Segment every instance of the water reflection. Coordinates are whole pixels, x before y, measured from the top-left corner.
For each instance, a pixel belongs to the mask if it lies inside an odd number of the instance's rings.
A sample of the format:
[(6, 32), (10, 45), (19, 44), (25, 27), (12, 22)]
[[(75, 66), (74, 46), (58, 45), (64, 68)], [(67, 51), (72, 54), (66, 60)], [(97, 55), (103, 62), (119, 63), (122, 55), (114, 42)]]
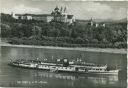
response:
[(36, 77), (38, 77), (43, 78), (41, 77), (46, 78), (53, 78), (67, 80), (75, 80), (77, 78), (74, 76), (61, 74), (51, 73), (38, 73), (33, 75)]
[(88, 80), (92, 81), (94, 84), (104, 85), (113, 84), (117, 84), (118, 82), (118, 76), (117, 75), (113, 76), (115, 75), (111, 76), (107, 76), (103, 77), (105, 76), (92, 77), (88, 77)]
[(75, 81), (79, 79), (79, 80), (83, 81), (81, 80), (89, 80), (87, 81), (91, 82), (96, 85), (98, 84), (99, 85), (107, 85), (111, 84), (112, 85), (117, 84), (119, 80), (118, 79), (118, 75), (90, 75), (82, 74), (84, 75), (75, 74), (61, 73), (48, 73), (50, 72), (46, 73), (45, 72), (41, 73), (43, 72), (38, 72), (32, 75), (35, 77), (44, 78), (50, 78), (54, 79), (67, 80)]

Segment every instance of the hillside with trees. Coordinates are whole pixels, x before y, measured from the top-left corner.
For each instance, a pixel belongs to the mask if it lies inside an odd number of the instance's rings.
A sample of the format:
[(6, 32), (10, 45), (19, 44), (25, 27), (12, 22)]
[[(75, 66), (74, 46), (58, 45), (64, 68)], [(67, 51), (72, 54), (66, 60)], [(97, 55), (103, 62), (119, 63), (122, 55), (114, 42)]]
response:
[(16, 44), (34, 45), (51, 46), (71, 47), (89, 47), (108, 48), (126, 48), (127, 46), (127, 22), (123, 21), (117, 22), (106, 22), (106, 26), (105, 27), (101, 26), (95, 27), (96, 26), (91, 26), (87, 24), (77, 22), (77, 20), (75, 23), (68, 25), (70, 24), (59, 22), (53, 22), (47, 23), (42, 21), (30, 20), (17, 20), (13, 18), (12, 17), (11, 15), (2, 13), (1, 16), (1, 25), (0, 23), (1, 29), (1, 37), (7, 39), (9, 43)]

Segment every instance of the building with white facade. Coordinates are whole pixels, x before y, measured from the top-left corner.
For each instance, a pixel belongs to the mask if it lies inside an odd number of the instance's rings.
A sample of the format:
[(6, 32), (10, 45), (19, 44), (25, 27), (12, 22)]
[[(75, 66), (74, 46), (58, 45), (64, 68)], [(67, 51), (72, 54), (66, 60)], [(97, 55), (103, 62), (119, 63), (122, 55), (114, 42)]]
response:
[(57, 6), (52, 12), (51, 14), (12, 14), (13, 18), (17, 19), (28, 20), (36, 20), (40, 21), (49, 22), (54, 21), (67, 23), (71, 24), (71, 23), (75, 22), (75, 19), (73, 15), (69, 15), (67, 12), (66, 6), (65, 8), (61, 7), (60, 10)]

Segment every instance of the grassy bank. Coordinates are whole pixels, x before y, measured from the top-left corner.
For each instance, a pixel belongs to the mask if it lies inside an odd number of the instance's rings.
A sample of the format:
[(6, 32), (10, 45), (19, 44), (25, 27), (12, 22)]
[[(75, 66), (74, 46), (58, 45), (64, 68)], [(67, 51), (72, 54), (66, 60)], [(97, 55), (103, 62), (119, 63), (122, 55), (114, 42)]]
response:
[(127, 50), (125, 49), (118, 49), (106, 48), (102, 49), (104, 48), (97, 48), (85, 47), (87, 48), (83, 47), (69, 47), (71, 48), (67, 47), (63, 47), (51, 46), (46, 46), (32, 45), (21, 45), (11, 44), (3, 42), (2, 43), (1, 41), (0, 46), (6, 46), (13, 47), (17, 47), (30, 48), (39, 48), (52, 49), (57, 49), (70, 50), (74, 50), (83, 51), (96, 52), (110, 53), (118, 53), (123, 54), (127, 54)]

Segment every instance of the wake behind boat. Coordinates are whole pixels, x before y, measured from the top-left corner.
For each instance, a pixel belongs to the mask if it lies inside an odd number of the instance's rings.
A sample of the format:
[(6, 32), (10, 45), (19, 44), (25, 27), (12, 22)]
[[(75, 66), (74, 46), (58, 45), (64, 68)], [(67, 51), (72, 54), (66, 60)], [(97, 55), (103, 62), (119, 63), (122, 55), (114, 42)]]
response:
[(70, 61), (67, 59), (61, 59), (63, 60), (57, 59), (56, 62), (52, 62), (42, 61), (37, 58), (38, 59), (30, 60), (24, 60), (22, 59), (21, 61), (21, 59), (13, 61), (10, 61), (8, 64), (12, 66), (26, 68), (35, 69), (42, 70), (46, 70), (52, 72), (62, 72), (75, 73), (90, 74), (111, 74), (118, 75), (119, 69), (109, 67), (106, 65), (99, 65), (92, 63), (87, 63), (80, 61), (81, 62), (75, 61)]

